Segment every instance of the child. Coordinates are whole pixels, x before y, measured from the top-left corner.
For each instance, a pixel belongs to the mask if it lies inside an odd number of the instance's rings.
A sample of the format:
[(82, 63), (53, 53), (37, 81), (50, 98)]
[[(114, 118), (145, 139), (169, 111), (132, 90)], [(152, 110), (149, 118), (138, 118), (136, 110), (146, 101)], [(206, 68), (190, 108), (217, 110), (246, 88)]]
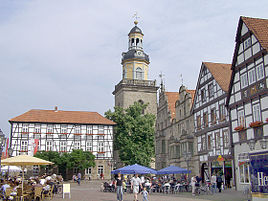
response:
[(145, 187), (143, 187), (143, 190), (141, 192), (143, 199), (143, 201), (148, 201), (148, 197), (147, 199), (148, 193)]

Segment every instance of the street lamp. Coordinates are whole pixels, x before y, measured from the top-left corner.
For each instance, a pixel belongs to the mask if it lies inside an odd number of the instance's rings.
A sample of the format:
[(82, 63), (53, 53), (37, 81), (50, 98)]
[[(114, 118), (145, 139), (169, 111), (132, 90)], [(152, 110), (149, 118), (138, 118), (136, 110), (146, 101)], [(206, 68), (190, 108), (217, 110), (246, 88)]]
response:
[(0, 161), (0, 173), (1, 171), (1, 160), (3, 148), (5, 146), (6, 138), (4, 134), (0, 128), (0, 154), (1, 152)]
[(251, 139), (248, 143), (250, 149), (252, 152), (255, 148), (255, 140), (253, 139)]
[(267, 147), (267, 141), (268, 143), (267, 139), (262, 139), (261, 141), (260, 139), (260, 144), (262, 149), (266, 149)]
[(190, 152), (186, 152), (183, 154), (185, 161), (186, 159), (187, 167), (187, 171), (188, 179), (187, 177), (189, 183), (189, 163), (191, 159), (192, 155), (192, 153)]

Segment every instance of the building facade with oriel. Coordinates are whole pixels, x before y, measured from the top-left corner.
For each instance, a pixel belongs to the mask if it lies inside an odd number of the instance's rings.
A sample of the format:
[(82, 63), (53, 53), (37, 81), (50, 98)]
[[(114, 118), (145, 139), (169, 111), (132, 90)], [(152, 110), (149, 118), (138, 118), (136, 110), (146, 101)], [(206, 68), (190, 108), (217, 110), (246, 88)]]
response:
[(208, 62), (203, 62), (200, 71), (195, 93), (194, 104), (193, 102), (192, 112), (194, 116), (194, 133), (197, 140), (197, 152), (200, 164), (199, 163), (200, 174), (203, 180), (210, 179), (212, 174), (218, 174), (223, 175), (224, 182), (228, 185), (232, 183), (233, 173), (233, 162), (229, 124), (229, 118), (226, 106), (226, 100), (231, 74), (231, 65), (229, 64), (214, 63)]
[(159, 101), (157, 110), (156, 129), (155, 139), (156, 143), (156, 169), (160, 169), (166, 167), (170, 165), (178, 166), (186, 169), (188, 168), (192, 171), (191, 174), (196, 176), (198, 173), (198, 162), (196, 159), (196, 151), (195, 140), (193, 134), (194, 129), (193, 118), (191, 111), (194, 95), (194, 90), (189, 90), (183, 85), (180, 87), (179, 92), (166, 92), (162, 84), (161, 89), (159, 95)]
[(194, 98), (195, 90), (189, 90), (184, 86), (182, 85), (179, 90), (178, 98), (175, 103), (174, 108), (175, 106), (175, 115), (172, 121), (172, 130), (171, 135), (168, 139), (169, 156), (168, 157), (168, 165), (178, 166), (182, 168), (191, 170), (191, 175), (198, 175), (199, 171), (198, 165), (199, 165), (197, 156), (196, 141), (194, 137), (194, 126), (193, 115), (191, 114), (191, 110)]
[(9, 120), (11, 125), (10, 146), (13, 150), (13, 155), (23, 155), (21, 154), (33, 155), (34, 146), (37, 146), (37, 151), (47, 151), (70, 152), (74, 149), (80, 149), (92, 152), (95, 156), (96, 166), (88, 168), (85, 172), (86, 176), (89, 176), (93, 179), (97, 179), (102, 173), (105, 178), (110, 178), (110, 172), (113, 168), (113, 128), (115, 123), (105, 118), (96, 112), (70, 111), (65, 111), (59, 110), (55, 106), (55, 110), (31, 110), (23, 114)]
[(178, 99), (178, 92), (166, 92), (161, 84), (161, 88), (159, 94), (159, 100), (157, 110), (156, 122), (155, 143), (155, 164), (156, 164), (155, 168), (159, 170), (160, 169), (167, 167), (169, 163), (169, 146), (168, 141), (173, 132), (172, 127), (172, 120), (175, 116), (175, 103)]
[(251, 180), (249, 168), (250, 164), (248, 152), (267, 149), (268, 131), (268, 92), (267, 88), (268, 82), (268, 56), (267, 52), (268, 48), (268, 20), (266, 19), (251, 18), (247, 17), (240, 17), (237, 29), (235, 49), (232, 64), (232, 75), (227, 102), (229, 111), (231, 124), (230, 127), (232, 135), (234, 150), (237, 189), (242, 190), (249, 187)]

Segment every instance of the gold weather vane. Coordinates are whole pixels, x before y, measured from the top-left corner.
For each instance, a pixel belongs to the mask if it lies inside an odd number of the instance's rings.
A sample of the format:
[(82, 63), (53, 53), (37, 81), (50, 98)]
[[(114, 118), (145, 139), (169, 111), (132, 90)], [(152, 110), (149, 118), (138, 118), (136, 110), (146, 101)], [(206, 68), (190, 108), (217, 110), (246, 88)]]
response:
[(136, 11), (133, 16), (134, 20), (135, 18), (134, 24), (137, 25), (138, 24), (138, 20), (140, 17), (138, 15), (137, 11)]

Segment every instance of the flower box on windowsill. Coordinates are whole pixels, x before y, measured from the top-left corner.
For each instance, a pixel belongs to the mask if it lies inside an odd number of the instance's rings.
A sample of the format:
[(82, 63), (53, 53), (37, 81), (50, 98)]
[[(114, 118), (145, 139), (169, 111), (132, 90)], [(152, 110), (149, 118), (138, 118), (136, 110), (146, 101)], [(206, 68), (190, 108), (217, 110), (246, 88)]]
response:
[(41, 132), (33, 132), (33, 134), (41, 134)]
[(20, 152), (28, 152), (28, 150), (20, 150)]
[(74, 135), (79, 136), (83, 134), (80, 133), (74, 133)]
[(99, 154), (104, 154), (106, 152), (96, 152)]
[(54, 134), (51, 132), (46, 132), (46, 134)]
[(86, 135), (94, 135), (91, 133), (86, 133)]
[(252, 122), (248, 125), (252, 128), (259, 127), (263, 125), (263, 122), (259, 121), (254, 121), (256, 122)]
[(245, 127), (241, 125), (234, 128), (235, 131), (240, 131), (245, 130)]
[(99, 133), (96, 135), (106, 135), (103, 133)]
[(21, 132), (21, 134), (25, 134), (23, 135), (29, 134), (29, 132)]

